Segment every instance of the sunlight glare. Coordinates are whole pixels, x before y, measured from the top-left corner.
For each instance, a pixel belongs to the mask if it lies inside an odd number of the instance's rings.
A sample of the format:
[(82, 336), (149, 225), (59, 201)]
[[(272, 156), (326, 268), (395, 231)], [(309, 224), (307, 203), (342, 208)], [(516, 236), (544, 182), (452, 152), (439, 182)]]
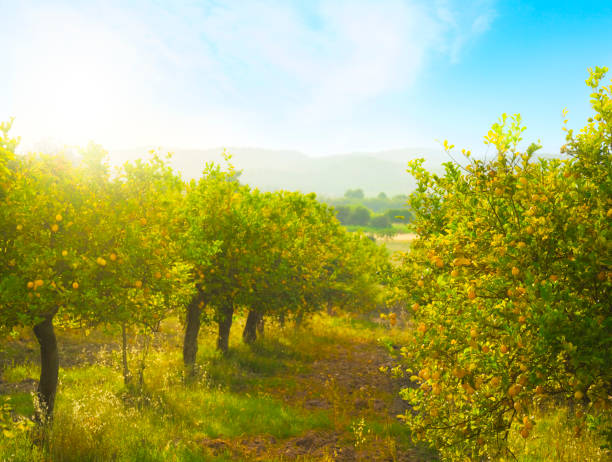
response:
[(135, 91), (135, 65), (139, 60), (123, 42), (110, 31), (94, 24), (88, 24), (80, 18), (58, 14), (55, 18), (44, 17), (37, 21), (31, 41), (27, 44), (29, 50), (19, 62), (16, 71), (18, 77), (14, 99), (16, 126), (25, 135), (36, 134), (36, 138), (45, 137), (72, 144), (84, 144), (91, 139), (102, 140), (111, 144), (120, 140), (123, 130), (119, 126), (126, 116), (126, 108), (119, 109), (128, 96), (133, 100)]

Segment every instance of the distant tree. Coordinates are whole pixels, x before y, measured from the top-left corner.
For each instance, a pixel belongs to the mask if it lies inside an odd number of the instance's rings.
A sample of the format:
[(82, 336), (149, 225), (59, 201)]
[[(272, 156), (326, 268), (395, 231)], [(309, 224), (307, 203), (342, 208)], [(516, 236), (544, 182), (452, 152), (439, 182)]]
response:
[(347, 198), (363, 199), (365, 197), (362, 189), (356, 189), (354, 190), (350, 189), (345, 192), (344, 196)]
[(351, 206), (340, 205), (335, 207), (336, 214), (336, 218), (343, 224), (347, 224), (350, 219), (351, 211)]
[(375, 228), (387, 228), (391, 226), (391, 221), (388, 215), (386, 214), (378, 214), (380, 215), (375, 215), (371, 218), (370, 222), (370, 226), (374, 227)]
[(387, 200), (388, 198), (388, 197), (384, 192), (380, 192), (377, 197), (378, 199), (383, 200)]
[(371, 216), (371, 211), (367, 208), (363, 206), (359, 205), (352, 209), (350, 217), (350, 224), (361, 226), (366, 226), (369, 224)]

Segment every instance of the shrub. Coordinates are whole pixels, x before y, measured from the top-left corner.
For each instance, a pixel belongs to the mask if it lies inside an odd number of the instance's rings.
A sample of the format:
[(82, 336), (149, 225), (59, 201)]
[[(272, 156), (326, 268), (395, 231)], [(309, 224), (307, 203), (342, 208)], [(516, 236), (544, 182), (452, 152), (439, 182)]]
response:
[(388, 215), (384, 214), (380, 214), (382, 215), (375, 215), (371, 218), (370, 222), (370, 226), (374, 227), (375, 228), (387, 228), (391, 226), (391, 222)]

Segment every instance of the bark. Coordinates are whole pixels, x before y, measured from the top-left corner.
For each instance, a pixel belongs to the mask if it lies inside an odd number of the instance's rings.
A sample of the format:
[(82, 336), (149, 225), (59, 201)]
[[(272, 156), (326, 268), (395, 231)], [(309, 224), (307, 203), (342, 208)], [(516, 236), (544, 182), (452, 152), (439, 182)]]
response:
[(127, 329), (125, 325), (126, 324), (122, 324), (122, 361), (123, 371), (124, 385), (127, 386), (131, 384), (132, 377), (129, 368), (128, 362), (127, 343)]
[(233, 315), (234, 309), (233, 305), (231, 302), (220, 309), (220, 315), (218, 323), (219, 327), (217, 343), (217, 349), (221, 351), (224, 355), (228, 352), (229, 346), (229, 338)]
[(40, 346), (41, 369), (37, 395), (40, 408), (37, 412), (36, 419), (42, 423), (46, 423), (52, 420), (58, 381), (59, 361), (57, 342), (53, 326), (53, 316), (48, 316), (40, 323), (34, 326), (34, 332)]
[(242, 335), (244, 343), (248, 344), (252, 344), (256, 341), (257, 337), (258, 326), (260, 322), (263, 318), (262, 314), (254, 310), (250, 310), (248, 314), (245, 326)]
[(263, 338), (264, 336), (265, 321), (264, 316), (265, 315), (261, 314), (259, 320), (257, 324), (257, 335), (260, 337), (258, 338)]
[(144, 344), (138, 372), (138, 380), (139, 388), (143, 390), (144, 384), (144, 371), (146, 367), (146, 360), (151, 340), (151, 337), (149, 333), (145, 333), (144, 338)]
[(332, 302), (330, 301), (328, 301), (327, 304), (327, 313), (329, 316), (333, 316), (334, 315), (334, 311)]
[(185, 335), (183, 349), (183, 356), (184, 364), (188, 369), (193, 370), (198, 349), (198, 338), (201, 322), (201, 310), (200, 305), (203, 300), (200, 292), (194, 296), (187, 309)]

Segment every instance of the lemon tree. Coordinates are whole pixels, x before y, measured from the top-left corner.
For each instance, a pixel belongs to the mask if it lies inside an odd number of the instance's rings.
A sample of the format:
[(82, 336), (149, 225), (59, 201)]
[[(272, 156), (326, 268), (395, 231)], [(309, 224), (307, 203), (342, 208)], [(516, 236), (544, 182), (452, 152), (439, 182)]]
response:
[(390, 268), (387, 252), (384, 247), (379, 246), (372, 240), (361, 233), (349, 233), (343, 227), (336, 238), (336, 248), (333, 255), (326, 264), (326, 274), (322, 284), (323, 297), (329, 311), (335, 306), (345, 310), (354, 311), (372, 311), (382, 300), (384, 289), (382, 283)]
[(218, 348), (223, 352), (227, 351), (230, 331), (233, 317), (235, 298), (243, 284), (245, 275), (242, 271), (248, 271), (245, 257), (252, 250), (248, 248), (249, 216), (255, 214), (246, 208), (243, 199), (249, 195), (249, 188), (238, 183), (237, 174), (230, 164), (226, 172), (219, 165), (208, 164), (198, 182), (191, 185), (186, 201), (185, 210), (186, 230), (182, 237), (183, 247), (186, 258), (194, 265), (194, 275), (197, 291), (187, 309), (185, 338), (183, 352), (184, 361), (187, 366), (194, 365), (197, 349), (197, 338), (202, 318), (206, 313), (205, 307), (212, 309), (212, 317), (219, 325)]
[[(139, 384), (143, 382), (144, 361), (151, 333), (157, 329), (162, 319), (175, 310), (184, 306), (192, 295), (194, 288), (191, 266), (183, 261), (178, 246), (177, 238), (183, 226), (183, 221), (179, 213), (184, 195), (185, 184), (158, 155), (153, 152), (149, 160), (126, 163), (114, 173), (112, 181), (107, 182), (103, 191), (104, 197), (98, 197), (96, 213), (98, 220), (96, 246), (97, 251), (90, 263), (96, 268), (96, 276), (91, 285), (92, 295), (99, 298), (96, 311), (90, 315), (91, 321), (119, 324), (122, 328), (124, 380), (129, 384), (131, 377), (127, 355), (128, 332), (140, 333), (144, 343), (143, 354), (139, 366)], [(86, 293), (89, 287), (85, 285), (82, 290)]]
[(8, 162), (9, 182), (2, 195), (2, 270), (0, 282), (0, 325), (10, 329), (16, 326), (33, 326), (41, 351), (41, 370), (38, 394), (40, 409), (39, 417), (42, 421), (52, 415), (57, 385), (59, 362), (53, 322), (59, 323), (80, 319), (94, 308), (82, 302), (81, 281), (92, 279), (91, 267), (88, 263), (87, 249), (92, 248), (92, 224), (88, 219), (94, 203), (96, 188), (91, 186), (104, 181), (105, 169), (96, 158), (85, 155), (78, 163), (63, 156), (49, 156), (38, 154), (17, 156)]
[(405, 291), (414, 315), (414, 335), (403, 351), (413, 385), (402, 392), (415, 411), (404, 416), (416, 439), (428, 442), (450, 460), (510, 457), (506, 443), (511, 432), (529, 438), (535, 422), (530, 411), (534, 403), (554, 397), (564, 397), (574, 402), (581, 414), (598, 414), (603, 429), (609, 422), (612, 353), (610, 304), (612, 283), (610, 233), (612, 214), (612, 113), (611, 86), (600, 85), (606, 70), (597, 68), (586, 83), (593, 88), (591, 103), (596, 114), (578, 134), (568, 130), (564, 159), (534, 159), (538, 145), (519, 150), (523, 129), (519, 116), (501, 118), (484, 139), (497, 150), (497, 157), (490, 161), (473, 160), (467, 151), (467, 167), (448, 162), (444, 176), (431, 175), (418, 160), (410, 166), (419, 186), (410, 199), (418, 236), (395, 274), (397, 285)]
[(304, 195), (300, 193), (282, 191), (266, 197), (260, 234), (263, 238), (256, 253), (259, 260), (252, 275), (253, 283), (250, 300), (244, 302), (251, 308), (243, 337), (248, 342), (255, 338), (254, 324), (265, 315), (280, 317), (293, 316), (298, 322), (309, 313), (334, 306), (367, 309), (373, 309), (380, 292), (380, 270), (388, 264), (385, 250), (361, 234), (347, 232), (334, 217), (333, 210), (317, 201), (314, 194)]

